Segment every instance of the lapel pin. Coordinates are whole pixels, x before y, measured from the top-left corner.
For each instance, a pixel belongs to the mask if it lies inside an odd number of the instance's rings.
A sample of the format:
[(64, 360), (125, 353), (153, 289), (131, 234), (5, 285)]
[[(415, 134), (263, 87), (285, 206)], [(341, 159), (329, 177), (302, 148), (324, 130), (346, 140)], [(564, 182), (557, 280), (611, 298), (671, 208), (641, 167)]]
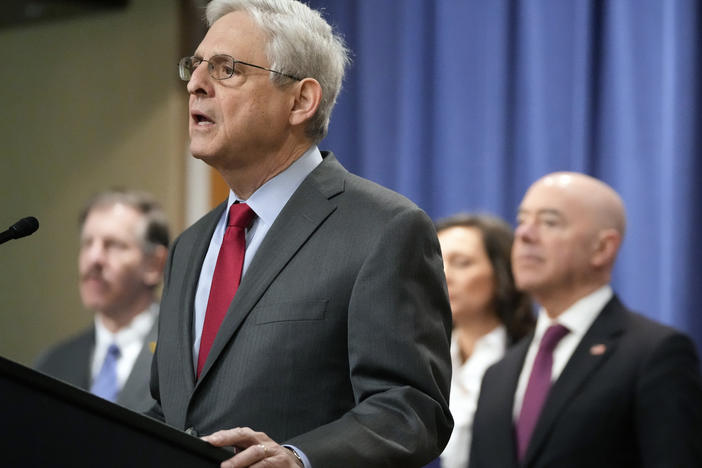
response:
[(602, 344), (595, 344), (597, 345), (593, 345), (590, 349), (590, 354), (594, 356), (598, 356), (604, 354), (606, 350), (606, 345)]
[(156, 346), (156, 341), (151, 341), (148, 343), (149, 347), (149, 348), (152, 354), (155, 352)]

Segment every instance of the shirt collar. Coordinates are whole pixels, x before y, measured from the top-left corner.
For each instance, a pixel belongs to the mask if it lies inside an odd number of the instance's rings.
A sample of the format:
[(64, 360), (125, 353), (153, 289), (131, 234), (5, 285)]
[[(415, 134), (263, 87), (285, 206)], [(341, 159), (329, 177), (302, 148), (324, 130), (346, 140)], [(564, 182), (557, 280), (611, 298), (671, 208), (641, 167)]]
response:
[(610, 285), (605, 285), (595, 291), (577, 301), (567, 309), (554, 320), (550, 318), (543, 307), (539, 311), (534, 337), (535, 341), (540, 340), (548, 327), (556, 323), (560, 323), (569, 329), (571, 334), (577, 336), (582, 337), (590, 327), (601, 311), (613, 295), (613, 291)]
[[(481, 337), (475, 342), (473, 350), (473, 355), (491, 350), (491, 354), (501, 354), (506, 349), (508, 341), (506, 327), (503, 325), (498, 325), (496, 328)], [(464, 365), (462, 361), (460, 349), (458, 341), (458, 336), (456, 332), (452, 333), (450, 350), (454, 371)]]
[(113, 333), (106, 328), (102, 322), (99, 315), (95, 315), (96, 345), (105, 344), (105, 348), (110, 344), (115, 343), (122, 349), (134, 342), (141, 342), (152, 328), (158, 313), (158, 304), (154, 303), (148, 309), (134, 317), (130, 323), (116, 333)]
[[(270, 227), (287, 202), (302, 182), (323, 160), (321, 153), (316, 145), (313, 145), (299, 158), (286, 169), (269, 180), (260, 187), (245, 201), (256, 214), (259, 220)], [(230, 189), (227, 205), (227, 209), (224, 216), (233, 203), (238, 200), (234, 192)]]

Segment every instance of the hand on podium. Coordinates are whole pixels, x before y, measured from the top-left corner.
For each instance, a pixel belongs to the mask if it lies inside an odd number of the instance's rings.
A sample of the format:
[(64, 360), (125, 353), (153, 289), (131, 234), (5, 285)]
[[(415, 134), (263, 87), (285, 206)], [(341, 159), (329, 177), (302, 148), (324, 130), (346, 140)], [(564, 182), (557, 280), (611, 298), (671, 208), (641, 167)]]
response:
[(221, 463), (221, 468), (243, 468), (251, 466), (265, 460), (267, 467), (278, 468), (295, 468), (304, 467), (300, 459), (290, 450), (280, 445), (274, 441), (263, 432), (257, 432), (247, 427), (218, 431), (201, 439), (217, 447), (236, 447), (235, 456)]

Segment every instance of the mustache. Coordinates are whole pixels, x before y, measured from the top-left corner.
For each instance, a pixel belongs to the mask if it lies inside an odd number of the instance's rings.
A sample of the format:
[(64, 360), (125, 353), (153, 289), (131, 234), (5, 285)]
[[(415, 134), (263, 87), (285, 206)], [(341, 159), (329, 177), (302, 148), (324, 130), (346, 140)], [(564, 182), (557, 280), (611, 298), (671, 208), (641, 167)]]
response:
[(104, 277), (102, 267), (92, 267), (85, 271), (80, 273), (80, 279), (83, 280), (95, 279), (105, 281), (105, 277)]

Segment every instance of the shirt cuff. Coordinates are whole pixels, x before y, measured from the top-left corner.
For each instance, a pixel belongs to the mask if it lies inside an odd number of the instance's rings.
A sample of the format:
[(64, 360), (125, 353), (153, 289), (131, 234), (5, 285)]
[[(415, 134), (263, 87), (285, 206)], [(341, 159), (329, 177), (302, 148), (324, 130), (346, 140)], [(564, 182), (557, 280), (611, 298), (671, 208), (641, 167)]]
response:
[(305, 454), (305, 453), (295, 446), (285, 444), (287, 445), (283, 445), (283, 447), (289, 448), (294, 450), (300, 457), (302, 460), (304, 467), (305, 468), (312, 468), (312, 466), (309, 460)]

